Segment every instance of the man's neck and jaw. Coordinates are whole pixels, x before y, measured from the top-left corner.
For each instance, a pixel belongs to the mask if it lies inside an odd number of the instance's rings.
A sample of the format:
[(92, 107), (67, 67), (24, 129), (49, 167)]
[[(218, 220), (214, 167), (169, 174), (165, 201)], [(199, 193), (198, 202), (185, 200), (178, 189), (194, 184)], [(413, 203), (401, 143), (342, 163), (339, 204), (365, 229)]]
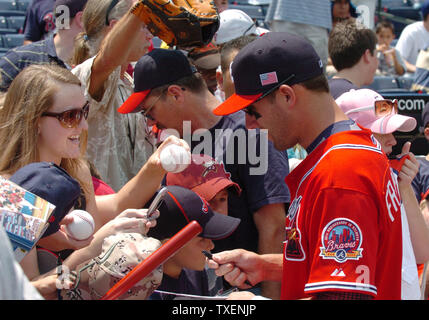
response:
[(325, 129), (335, 123), (342, 121), (349, 120), (349, 119), (338, 106), (330, 93), (323, 93), (313, 92), (306, 90), (304, 101), (301, 102), (305, 104), (305, 106), (302, 111), (301, 118), (306, 119), (305, 123), (300, 126), (301, 130), (298, 136), (298, 142), (303, 148), (307, 149)]
[(193, 132), (199, 129), (206, 129), (208, 130), (216, 126), (223, 117), (213, 114), (213, 110), (220, 104), (219, 100), (214, 96), (207, 90), (202, 94), (190, 94), (188, 102), (188, 114), (187, 118), (191, 121), (191, 131)]
[(367, 76), (361, 69), (357, 68), (347, 68), (349, 69), (344, 69), (338, 72), (333, 78), (334, 79), (345, 79), (349, 81), (358, 87), (363, 87), (361, 86), (366, 85), (366, 80)]
[(79, 32), (72, 28), (70, 29), (62, 29), (58, 30), (54, 37), (54, 44), (55, 48), (58, 58), (64, 62), (64, 63), (69, 64), (73, 56), (74, 48), (74, 40), (78, 33)]
[(426, 19), (426, 20), (423, 21), (423, 25), (427, 32), (429, 32), (429, 15)]

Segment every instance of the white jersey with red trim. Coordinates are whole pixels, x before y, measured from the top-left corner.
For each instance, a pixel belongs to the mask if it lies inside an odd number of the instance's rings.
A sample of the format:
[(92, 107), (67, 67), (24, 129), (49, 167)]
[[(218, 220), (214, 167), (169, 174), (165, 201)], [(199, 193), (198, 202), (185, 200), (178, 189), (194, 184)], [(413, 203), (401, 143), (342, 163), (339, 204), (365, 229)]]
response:
[(370, 295), (378, 299), (401, 299), (401, 269), (402, 257), (401, 204), (397, 182), (379, 145), (368, 130), (339, 132), (330, 136), (318, 145), (297, 168), (287, 176), (286, 181), (293, 197), (286, 221), (286, 238), (284, 244), (284, 263), (282, 285), (282, 299), (298, 299), (307, 297), (319, 292), (352, 292)]

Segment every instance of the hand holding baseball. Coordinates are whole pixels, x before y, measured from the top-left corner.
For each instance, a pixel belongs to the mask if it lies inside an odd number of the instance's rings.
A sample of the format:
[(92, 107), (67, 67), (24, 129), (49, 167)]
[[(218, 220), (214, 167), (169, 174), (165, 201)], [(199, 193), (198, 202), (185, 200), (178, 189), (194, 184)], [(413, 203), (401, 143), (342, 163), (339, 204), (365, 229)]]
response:
[(161, 168), (165, 172), (174, 172), (176, 173), (184, 170), (191, 162), (191, 157), (190, 148), (187, 142), (175, 136), (171, 135), (162, 143), (150, 159), (156, 166)]
[(72, 217), (73, 221), (65, 225), (65, 232), (71, 237), (76, 240), (85, 240), (89, 238), (93, 235), (95, 229), (95, 225), (93, 217), (87, 212), (83, 210), (74, 210), (67, 214), (68, 218)]

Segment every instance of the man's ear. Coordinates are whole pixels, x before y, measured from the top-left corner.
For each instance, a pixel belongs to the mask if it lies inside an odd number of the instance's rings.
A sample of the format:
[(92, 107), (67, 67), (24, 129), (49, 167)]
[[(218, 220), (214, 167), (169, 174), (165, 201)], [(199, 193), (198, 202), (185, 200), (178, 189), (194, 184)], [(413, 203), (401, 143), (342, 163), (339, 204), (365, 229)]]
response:
[(187, 91), (181, 88), (183, 87), (176, 85), (170, 85), (167, 91), (169, 95), (170, 95), (178, 102), (183, 102), (184, 98), (184, 92)]
[(280, 98), (284, 100), (282, 101), (288, 104), (293, 105), (296, 103), (296, 95), (292, 87), (287, 85), (281, 85), (279, 89), (278, 90), (278, 94), (280, 94)]
[(77, 12), (74, 18), (74, 22), (76, 23), (80, 30), (83, 30), (83, 26), (82, 17), (83, 11), (78, 11), (80, 12)]
[(375, 52), (375, 49), (373, 54), (369, 49), (366, 49), (362, 57), (363, 58), (365, 63), (370, 63), (372, 57), (373, 59)]
[(221, 70), (216, 70), (216, 78), (218, 86), (222, 91), (224, 91), (223, 86), (223, 75)]

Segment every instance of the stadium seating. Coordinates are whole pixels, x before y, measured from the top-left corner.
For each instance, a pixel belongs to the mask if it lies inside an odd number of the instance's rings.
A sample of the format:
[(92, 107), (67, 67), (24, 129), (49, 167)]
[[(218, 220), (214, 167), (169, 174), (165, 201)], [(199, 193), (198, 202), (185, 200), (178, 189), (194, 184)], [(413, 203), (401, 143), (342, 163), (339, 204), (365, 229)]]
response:
[(32, 0), (20, 0), (16, 1), (18, 9), (18, 11), (25, 12), (26, 12), (26, 11)]
[(25, 20), (26, 11), (32, 0), (0, 0), (0, 56), (2, 56), (5, 52), (14, 47), (22, 45), (24, 40), (23, 31)]
[(3, 11), (18, 11), (18, 7), (16, 2), (14, 1), (4, 0), (0, 0), (0, 10)]
[(25, 16), (11, 16), (6, 18), (7, 20), (7, 22), (8, 28), (16, 30), (19, 33), (23, 33), (23, 29), (25, 20)]
[(4, 34), (6, 35), (2, 35), (3, 41), (3, 47), (6, 48), (12, 48), (23, 45), (24, 39), (24, 35), (22, 34)]
[(365, 87), (373, 90), (378, 92), (388, 90), (394, 90), (399, 89), (399, 85), (395, 77), (391, 76), (375, 76), (373, 81), (370, 85), (366, 86)]
[(410, 90), (413, 83), (414, 79), (413, 77), (397, 77), (397, 79), (399, 87), (400, 88), (408, 90)]

